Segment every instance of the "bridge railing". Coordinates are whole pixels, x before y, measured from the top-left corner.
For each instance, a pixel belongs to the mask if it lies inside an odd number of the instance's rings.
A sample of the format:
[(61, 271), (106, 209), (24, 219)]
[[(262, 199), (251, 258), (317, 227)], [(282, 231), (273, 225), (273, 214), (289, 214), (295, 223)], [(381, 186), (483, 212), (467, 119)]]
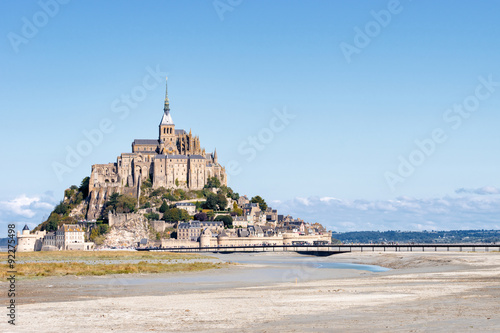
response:
[(156, 251), (181, 252), (220, 252), (224, 253), (231, 252), (280, 252), (287, 251), (292, 252), (315, 251), (336, 252), (340, 253), (351, 252), (448, 252), (452, 251), (465, 252), (500, 252), (500, 244), (339, 244), (328, 244), (326, 245), (273, 245), (251, 246), (233, 246), (211, 247), (158, 248), (153, 248), (139, 249), (137, 250)]

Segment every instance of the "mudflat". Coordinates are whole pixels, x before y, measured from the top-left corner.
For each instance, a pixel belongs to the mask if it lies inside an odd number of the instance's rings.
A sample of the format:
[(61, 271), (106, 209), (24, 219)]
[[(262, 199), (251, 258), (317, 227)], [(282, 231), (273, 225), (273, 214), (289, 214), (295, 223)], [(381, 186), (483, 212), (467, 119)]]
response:
[[(365, 252), (340, 254), (325, 258), (310, 257), (287, 253), (265, 254), (235, 254), (217, 255), (219, 260), (240, 263), (223, 268), (198, 272), (147, 274), (125, 274), (96, 277), (88, 276), (81, 277), (71, 276), (17, 280), (16, 327), (9, 325), (5, 319), (0, 323), (0, 332), (51, 332), (56, 331), (89, 332), (148, 332), (152, 331), (167, 332), (370, 332), (394, 331), (399, 332), (500, 332), (500, 252), (472, 253), (448, 252), (425, 253), (407, 252), (389, 253)], [(385, 266), (389, 271), (378, 271), (369, 267), (348, 266), (352, 264)], [(6, 289), (6, 282), (1, 282), (0, 287)]]

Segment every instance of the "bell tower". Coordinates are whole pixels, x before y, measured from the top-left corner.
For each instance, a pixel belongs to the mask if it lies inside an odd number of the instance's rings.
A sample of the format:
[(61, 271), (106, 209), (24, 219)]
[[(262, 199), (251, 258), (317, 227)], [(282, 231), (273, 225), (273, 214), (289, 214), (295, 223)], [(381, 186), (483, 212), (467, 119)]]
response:
[[(166, 94), (164, 104), (164, 113), (161, 122), (159, 126), (159, 132), (160, 154), (177, 154), (177, 145), (175, 131), (175, 126), (171, 117), (170, 112), (169, 102), (168, 95), (168, 86), (166, 83)], [(168, 80), (168, 78), (165, 79)]]

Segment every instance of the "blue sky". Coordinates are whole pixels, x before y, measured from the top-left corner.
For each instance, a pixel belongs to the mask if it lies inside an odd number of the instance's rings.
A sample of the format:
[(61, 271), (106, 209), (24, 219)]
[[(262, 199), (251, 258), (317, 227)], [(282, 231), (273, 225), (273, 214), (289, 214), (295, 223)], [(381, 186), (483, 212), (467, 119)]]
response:
[[(2, 159), (0, 170), (0, 221), (3, 226), (9, 222), (37, 224), (62, 197), (63, 190), (89, 174), (91, 164), (113, 162), (120, 153), (129, 151), (135, 138), (155, 138), (162, 111), (165, 84), (150, 79), (145, 90), (144, 79), (154, 71), (158, 78), (168, 75), (172, 115), (177, 128), (192, 129), (208, 152), (216, 147), (222, 164), (231, 165), (229, 185), (242, 194), (261, 195), (283, 212), (322, 223), (335, 230), (349, 230), (499, 228), (499, 171), (500, 41), (499, 5), (496, 1), (277, 1), (131, 1), (123, 2), (44, 0), (0, 3), (0, 92)], [(67, 164), (68, 150), (76, 150), (104, 120), (111, 128), (61, 175), (54, 171), (54, 165)], [(128, 106), (123, 99), (136, 93), (136, 98)]]

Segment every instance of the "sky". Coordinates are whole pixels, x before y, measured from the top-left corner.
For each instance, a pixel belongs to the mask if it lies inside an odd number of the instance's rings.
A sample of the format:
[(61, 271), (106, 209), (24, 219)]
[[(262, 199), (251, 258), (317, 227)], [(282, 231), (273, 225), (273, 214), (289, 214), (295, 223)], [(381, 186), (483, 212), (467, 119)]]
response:
[(155, 139), (162, 114), (166, 75), (172, 116), (177, 128), (192, 129), (208, 152), (217, 148), (220, 163), (226, 166), (230, 186), (241, 194), (260, 195), (281, 213), (320, 223), (335, 231), (370, 230), (500, 229), (499, 128), (500, 113), (500, 30), (498, 1), (296, 1), (226, 0), (172, 1), (93, 1), (43, 0), (39, 1), (0, 1), (0, 94), (2, 157), (0, 168), (0, 237), (6, 234), (7, 224), (35, 227), (62, 198), (64, 189), (90, 175), (92, 164), (114, 162), (121, 153), (130, 151), (133, 139)]

